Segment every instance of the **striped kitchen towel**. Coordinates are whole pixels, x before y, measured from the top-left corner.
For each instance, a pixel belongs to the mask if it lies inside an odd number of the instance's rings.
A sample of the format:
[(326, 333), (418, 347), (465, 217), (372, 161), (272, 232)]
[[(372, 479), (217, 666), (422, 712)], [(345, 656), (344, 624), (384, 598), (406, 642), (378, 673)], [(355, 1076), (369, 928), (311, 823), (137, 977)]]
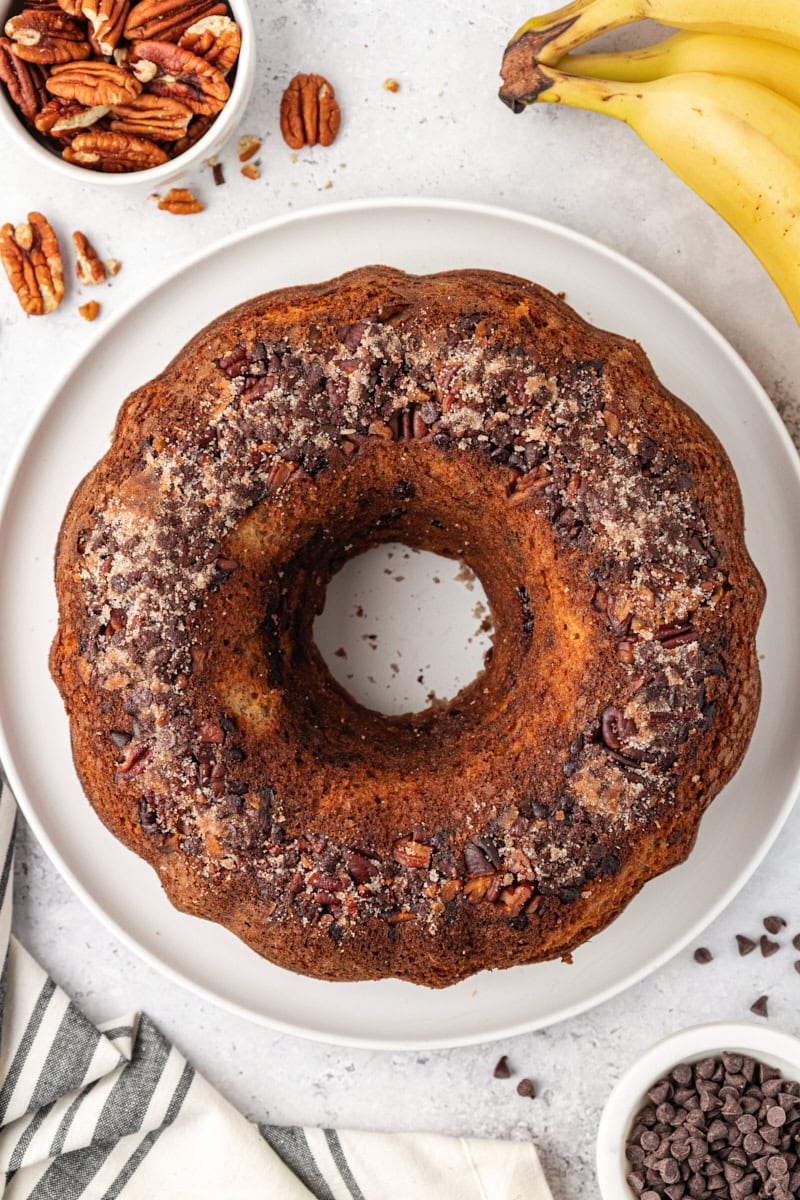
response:
[(0, 947), (6, 948), (0, 987), (0, 1175), (7, 1200), (222, 1200), (433, 1200), (552, 1200), (533, 1145), (423, 1134), (391, 1134), (255, 1126), (240, 1114), (188, 1064), (146, 1015), (123, 1017), (95, 1028), (11, 934), (13, 841), (16, 807), (6, 786), (0, 796)]

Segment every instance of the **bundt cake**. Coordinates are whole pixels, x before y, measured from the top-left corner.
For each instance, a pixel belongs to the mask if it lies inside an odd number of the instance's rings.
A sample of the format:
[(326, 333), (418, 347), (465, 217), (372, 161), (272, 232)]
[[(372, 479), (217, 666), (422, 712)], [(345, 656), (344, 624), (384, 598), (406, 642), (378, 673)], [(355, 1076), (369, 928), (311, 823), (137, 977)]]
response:
[[(565, 956), (617, 916), (645, 882), (687, 857), (703, 811), (740, 764), (756, 719), (760, 690), (754, 640), (765, 591), (744, 547), (741, 495), (725, 451), (696, 414), (662, 387), (638, 345), (587, 325), (558, 297), (523, 279), (474, 269), (420, 277), (371, 266), (319, 285), (273, 292), (240, 305), (201, 331), (160, 375), (125, 400), (108, 453), (76, 489), (55, 552), (60, 621), (50, 665), (68, 711), (76, 770), (92, 806), (114, 835), (153, 866), (174, 906), (222, 924), (274, 964), (332, 981), (395, 977), (438, 988), (482, 970)], [(496, 635), (487, 669), (449, 703), (396, 719), (362, 708), (333, 681), (314, 643), (312, 628), (329, 580), (348, 556), (388, 540), (463, 560), (479, 575), (491, 604)]]

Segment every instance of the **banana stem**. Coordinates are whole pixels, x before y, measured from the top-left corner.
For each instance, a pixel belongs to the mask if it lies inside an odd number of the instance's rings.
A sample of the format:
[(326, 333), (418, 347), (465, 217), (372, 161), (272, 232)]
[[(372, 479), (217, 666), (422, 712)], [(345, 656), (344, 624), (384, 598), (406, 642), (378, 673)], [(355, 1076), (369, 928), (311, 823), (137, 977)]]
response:
[(592, 111), (626, 121), (632, 104), (642, 99), (641, 87), (634, 83), (583, 76), (574, 76), (537, 62), (531, 73), (527, 97), (524, 103), (541, 102), (559, 104)]
[(519, 29), (505, 50), (500, 74), (504, 82), (499, 93), (501, 99), (515, 112), (521, 112), (524, 105), (534, 101), (536, 97), (531, 86), (531, 79), (539, 62), (552, 67), (568, 52), (592, 38), (626, 23), (644, 19), (649, 0), (576, 0), (563, 8), (540, 17), (533, 18)]

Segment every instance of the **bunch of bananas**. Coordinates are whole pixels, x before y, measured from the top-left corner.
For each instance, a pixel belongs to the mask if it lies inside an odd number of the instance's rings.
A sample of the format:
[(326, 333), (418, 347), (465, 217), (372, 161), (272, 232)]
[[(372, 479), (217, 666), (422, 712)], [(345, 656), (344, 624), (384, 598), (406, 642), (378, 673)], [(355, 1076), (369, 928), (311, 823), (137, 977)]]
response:
[[(560, 103), (603, 113), (624, 121), (680, 177), (737, 231), (773, 278), (800, 323), (800, 0), (575, 0), (559, 10), (528, 21), (511, 40), (503, 58), (501, 97), (516, 113), (532, 102)], [(574, 49), (601, 33), (648, 17), (683, 31), (647, 49), (630, 52), (575, 54)]]

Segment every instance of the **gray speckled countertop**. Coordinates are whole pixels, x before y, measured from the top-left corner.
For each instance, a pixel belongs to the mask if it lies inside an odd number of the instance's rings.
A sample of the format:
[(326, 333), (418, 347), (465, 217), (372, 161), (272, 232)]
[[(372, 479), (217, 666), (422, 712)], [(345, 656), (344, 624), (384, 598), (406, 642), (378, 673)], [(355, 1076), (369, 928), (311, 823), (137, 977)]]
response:
[[(102, 331), (104, 317), (196, 247), (263, 218), (330, 201), (382, 195), (450, 196), (505, 205), (553, 219), (601, 240), (651, 269), (697, 306), (727, 337), (760, 378), (796, 437), (800, 432), (800, 335), (785, 305), (755, 260), (729, 229), (651, 155), (625, 127), (578, 112), (543, 110), (515, 118), (494, 99), (500, 55), (508, 35), (531, 12), (509, 0), (394, 4), (386, 0), (254, 0), (259, 46), (259, 82), (240, 131), (263, 136), (261, 180), (241, 178), (233, 146), (223, 155), (228, 183), (216, 190), (207, 171), (193, 180), (208, 209), (200, 217), (178, 218), (159, 212), (143, 197), (113, 196), (63, 182), (31, 165), (0, 132), (0, 219), (17, 222), (34, 207), (49, 215), (65, 239), (76, 226), (85, 230), (103, 253), (121, 259), (123, 271), (101, 295), (104, 313), (92, 328), (77, 317), (74, 286), (60, 312), (43, 321), (25, 319), (4, 281), (0, 287), (0, 467), (5, 467), (23, 430), (70, 361)], [(765, 864), (702, 939), (716, 953), (713, 963), (698, 967), (688, 951), (624, 994), (577, 1019), (499, 1044), (447, 1051), (397, 1054), (327, 1047), (259, 1028), (191, 995), (138, 960), (91, 916), (58, 875), (23, 824), (17, 861), (16, 926), (18, 935), (95, 1020), (144, 1007), (204, 1073), (248, 1115), (263, 1121), (425, 1130), (536, 1139), (557, 1200), (589, 1200), (597, 1195), (593, 1165), (594, 1135), (601, 1105), (621, 1070), (651, 1041), (690, 1022), (744, 1015), (758, 993), (769, 992), (772, 1021), (800, 1034), (800, 980), (789, 948), (769, 959), (736, 957), (734, 933), (760, 933), (760, 917), (777, 910), (800, 931), (800, 813), (794, 813)], [(277, 109), (283, 84), (298, 70), (317, 70), (334, 81), (344, 114), (342, 132), (333, 150), (304, 152), (293, 162), (277, 131)], [(532, 1103), (517, 1096), (512, 1083), (492, 1080), (492, 1069), (500, 1053), (539, 1083), (540, 1097)], [(381, 89), (386, 76), (401, 82), (397, 95)], [(7, 563), (1, 586), (14, 586)]]

